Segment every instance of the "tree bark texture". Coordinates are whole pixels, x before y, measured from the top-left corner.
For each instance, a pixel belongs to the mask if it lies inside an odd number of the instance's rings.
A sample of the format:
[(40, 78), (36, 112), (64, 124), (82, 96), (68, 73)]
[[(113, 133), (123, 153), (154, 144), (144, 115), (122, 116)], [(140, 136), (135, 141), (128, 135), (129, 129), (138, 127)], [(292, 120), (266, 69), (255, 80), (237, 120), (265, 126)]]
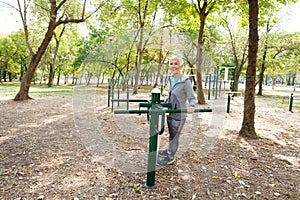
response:
[(137, 51), (137, 55), (135, 72), (134, 81), (133, 94), (137, 94), (138, 92), (139, 85), (141, 74), (141, 68), (143, 52), (142, 50), (143, 36), (143, 26), (140, 30), (140, 36), (139, 43)]
[(200, 104), (204, 104), (206, 103), (203, 89), (202, 82), (201, 64), (202, 58), (202, 49), (201, 44), (198, 44), (197, 52), (196, 65), (197, 70), (196, 74), (197, 82), (197, 93), (198, 103)]
[(52, 38), (55, 27), (55, 21), (53, 21), (49, 23), (48, 29), (46, 33), (46, 35), (43, 41), (38, 49), (37, 53), (32, 56), (29, 66), (23, 79), (22, 80), (19, 92), (17, 94), (14, 99), (14, 100), (18, 101), (19, 100), (24, 100), (31, 99), (29, 96), (29, 89), (37, 67), (49, 44)]
[(248, 65), (246, 75), (246, 83), (244, 103), (244, 110), (243, 121), (241, 129), (238, 134), (243, 137), (253, 138), (257, 138), (255, 130), (255, 124), (254, 120), (255, 116), (255, 90), (256, 72), (258, 44), (258, 0), (248, 0), (249, 8), (249, 37), (248, 60)]
[(206, 103), (203, 89), (202, 82), (202, 72), (201, 74), (203, 55), (203, 48), (202, 50), (203, 44), (203, 38), (205, 22), (206, 16), (208, 15), (208, 11), (206, 14), (206, 9), (208, 5), (207, 1), (206, 3), (205, 1), (201, 9), (200, 8), (200, 1), (196, 1), (198, 2), (198, 10), (196, 6), (195, 7), (196, 9), (200, 18), (200, 26), (198, 38), (198, 42), (196, 62), (196, 66), (197, 72), (196, 71), (197, 83), (197, 93), (198, 103), (200, 104), (204, 104)]

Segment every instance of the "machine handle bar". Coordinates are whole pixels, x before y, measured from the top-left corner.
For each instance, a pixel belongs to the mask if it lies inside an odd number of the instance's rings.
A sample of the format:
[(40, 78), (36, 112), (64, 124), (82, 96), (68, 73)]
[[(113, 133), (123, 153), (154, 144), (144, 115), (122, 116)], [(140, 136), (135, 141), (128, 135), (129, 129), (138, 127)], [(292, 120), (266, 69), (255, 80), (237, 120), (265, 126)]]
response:
[[(187, 113), (187, 109), (177, 109), (173, 110), (169, 109), (154, 109), (149, 110), (114, 110), (114, 114), (135, 114), (150, 113), (148, 114), (155, 113)], [(195, 109), (194, 113), (195, 112), (212, 112), (212, 109), (210, 108), (202, 108), (200, 109)]]

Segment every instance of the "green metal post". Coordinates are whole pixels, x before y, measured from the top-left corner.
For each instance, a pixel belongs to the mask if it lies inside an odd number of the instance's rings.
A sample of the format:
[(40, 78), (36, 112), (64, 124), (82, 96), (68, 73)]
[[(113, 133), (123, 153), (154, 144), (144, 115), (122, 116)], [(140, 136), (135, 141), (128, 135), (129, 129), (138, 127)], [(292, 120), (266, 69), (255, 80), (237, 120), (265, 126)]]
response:
[[(158, 129), (158, 125), (159, 115), (158, 113), (150, 113), (150, 129), (149, 148), (148, 161), (147, 176), (147, 180), (145, 184), (146, 189), (147, 188), (152, 188), (155, 184), (155, 177), (156, 169), (155, 171), (156, 163), (156, 154), (157, 148), (158, 134), (156, 130)], [(160, 91), (157, 87), (152, 90), (152, 100), (151, 98), (152, 105), (152, 109), (155, 109), (155, 104), (160, 104)]]
[(108, 107), (110, 107), (110, 99), (111, 91), (111, 87), (109, 86), (111, 86), (110, 82), (110, 78), (109, 80), (108, 83), (109, 81), (108, 92)]
[(161, 95), (163, 95), (163, 75), (161, 75), (161, 80), (160, 78), (161, 82), (160, 80), (161, 90), (160, 88), (161, 92)]
[(219, 98), (221, 96), (221, 92), (222, 82), (220, 78), (220, 82), (219, 80), (220, 83), (219, 88), (219, 96), (218, 94)]
[(111, 98), (114, 99), (114, 91), (115, 83), (116, 83), (114, 79), (110, 80), (112, 81), (111, 90)]
[(219, 77), (219, 68), (217, 65), (216, 70), (216, 80), (215, 87), (216, 85), (215, 90), (216, 90), (215, 93), (215, 99), (217, 99), (218, 95), (217, 96), (218, 92), (218, 83), (219, 79), (218, 81)]
[[(111, 93), (111, 99), (114, 99), (114, 89), (115, 85), (116, 81), (115, 83), (116, 80), (112, 79), (111, 82), (111, 91), (110, 89)], [(112, 100), (111, 105), (111, 112), (113, 112), (114, 107), (114, 103)]]
[[(117, 94), (117, 98), (120, 99), (120, 77), (118, 77), (117, 82), (118, 80), (117, 85), (117, 89), (118, 87)], [(119, 100), (117, 105), (119, 108), (120, 104), (120, 103)]]
[(215, 89), (216, 75), (216, 68), (214, 68), (213, 80), (212, 91), (212, 97), (215, 93)]
[[(126, 85), (127, 95), (127, 99), (129, 99), (129, 90), (128, 77), (126, 80)], [(127, 105), (126, 106), (127, 110), (129, 110), (129, 101), (127, 101)]]
[(230, 105), (231, 93), (228, 93), (228, 97), (227, 108), (227, 113), (231, 112), (230, 111)]
[(289, 105), (289, 111), (292, 112), (293, 100), (293, 93), (291, 93)]
[(208, 95), (208, 100), (210, 100), (210, 96), (211, 86), (211, 74), (209, 74), (209, 82)]

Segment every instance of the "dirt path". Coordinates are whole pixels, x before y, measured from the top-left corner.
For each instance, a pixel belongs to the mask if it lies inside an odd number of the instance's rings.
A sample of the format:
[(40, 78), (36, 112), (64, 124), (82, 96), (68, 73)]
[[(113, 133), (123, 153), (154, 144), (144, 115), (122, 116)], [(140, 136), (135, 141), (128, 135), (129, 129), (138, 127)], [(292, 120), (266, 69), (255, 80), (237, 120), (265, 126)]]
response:
[[(110, 109), (106, 107), (106, 93), (96, 93), (92, 88), (86, 93), (78, 91), (72, 95), (34, 96), (35, 100), (23, 102), (15, 102), (6, 97), (0, 99), (0, 143), (1, 147), (0, 160), (0, 199), (145, 199), (299, 199), (300, 191), (300, 134), (299, 129), (300, 115), (298, 110), (292, 113), (285, 109), (270, 107), (266, 99), (261, 98), (257, 100), (256, 117), (256, 130), (261, 139), (248, 141), (236, 136), (242, 122), (242, 99), (237, 98), (232, 101), (230, 114), (226, 113), (226, 101), (221, 102), (217, 113), (195, 115), (190, 119), (190, 123), (181, 139), (181, 144), (176, 165), (159, 168), (156, 174), (156, 186), (150, 190), (143, 188), (146, 178), (145, 170), (147, 162), (148, 128), (146, 117), (142, 115), (118, 116), (111, 114)], [(162, 147), (168, 134), (162, 134), (161, 139)], [(200, 122), (194, 124), (195, 119)]]

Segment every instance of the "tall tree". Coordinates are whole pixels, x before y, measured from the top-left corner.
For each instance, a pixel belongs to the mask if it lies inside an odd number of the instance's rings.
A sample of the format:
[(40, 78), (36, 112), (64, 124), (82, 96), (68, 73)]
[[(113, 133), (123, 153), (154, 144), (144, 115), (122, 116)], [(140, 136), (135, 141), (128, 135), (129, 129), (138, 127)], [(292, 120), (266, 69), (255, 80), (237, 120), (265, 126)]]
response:
[(298, 0), (291, 0), (287, 1), (277, 1), (267, 2), (267, 4), (262, 3), (262, 5), (260, 5), (260, 11), (264, 17), (260, 17), (259, 21), (265, 28), (265, 33), (262, 34), (261, 38), (262, 48), (260, 49), (263, 49), (262, 58), (260, 65), (259, 71), (259, 78), (258, 83), (259, 87), (257, 95), (262, 95), (263, 91), (264, 74), (267, 66), (267, 56), (270, 44), (269, 45), (270, 40), (270, 36), (271, 30), (273, 30), (281, 19), (278, 18), (277, 13), (279, 13), (286, 4), (291, 4), (296, 2)]
[[(136, 57), (136, 63), (134, 81), (133, 90), (132, 94), (137, 94), (138, 92), (139, 85), (141, 74), (141, 70), (143, 58), (143, 55), (145, 51), (147, 43), (148, 43), (150, 38), (153, 31), (153, 25), (156, 18), (156, 14), (158, 6), (157, 7), (157, 2), (155, 2), (151, 4), (149, 0), (145, 0), (145, 2), (141, 1), (143, 0), (138, 0), (136, 9), (137, 15), (137, 26), (139, 30), (139, 32)], [(149, 28), (149, 33), (145, 33), (145, 28)], [(152, 19), (149, 18), (152, 17)]]
[(204, 35), (205, 20), (208, 15), (212, 10), (214, 7), (216, 3), (216, 1), (209, 1), (205, 0), (202, 2), (201, 0), (197, 0), (197, 2), (193, 3), (200, 20), (199, 26), (199, 30), (197, 46), (196, 63), (196, 67), (197, 71), (196, 75), (197, 79), (197, 91), (198, 103), (201, 104), (205, 104), (205, 98), (202, 84), (202, 80), (201, 65), (203, 53)]
[(50, 66), (50, 71), (48, 83), (48, 87), (52, 87), (55, 74), (57, 59), (58, 53), (60, 42), (66, 27), (65, 24), (64, 25), (61, 31), (60, 32), (59, 37), (54, 31), (53, 35), (54, 33), (55, 43), (55, 48), (53, 56), (53, 62), (50, 64), (51, 68)]
[(203, 91), (202, 80), (202, 71), (203, 55), (205, 36), (204, 38), (206, 19), (207, 21), (208, 16), (213, 14), (220, 10), (224, 9), (227, 7), (231, 6), (232, 2), (227, 0), (220, 1), (216, 0), (198, 0), (195, 2), (192, 0), (194, 7), (199, 18), (199, 29), (197, 43), (196, 64), (197, 74), (196, 72), (197, 82), (197, 93), (198, 103), (201, 104), (205, 104), (204, 89)]
[(254, 138), (258, 138), (257, 137), (254, 124), (255, 112), (255, 87), (257, 59), (258, 45), (258, 39), (259, 41), (258, 32), (258, 14), (259, 10), (258, 5), (258, 0), (248, 0), (249, 10), (249, 36), (248, 59), (248, 65), (246, 73), (246, 84), (244, 102), (244, 108), (243, 121), (241, 129), (238, 134), (244, 137)]
[(246, 35), (242, 33), (247, 30), (239, 30), (238, 34), (234, 35), (233, 31), (232, 30), (228, 25), (227, 28), (227, 29), (229, 33), (231, 46), (232, 50), (233, 57), (235, 65), (235, 77), (233, 77), (235, 81), (233, 84), (234, 84), (234, 91), (237, 92), (238, 90), (238, 85), (240, 76), (245, 64), (246, 63), (248, 58), (247, 53), (247, 48), (248, 44), (247, 42), (247, 38), (243, 37)]
[(263, 45), (263, 54), (262, 58), (261, 69), (259, 75), (259, 79), (258, 83), (259, 87), (257, 95), (262, 95), (263, 87), (264, 78), (264, 74), (266, 69), (266, 62), (268, 46), (269, 44), (268, 45), (269, 34), (271, 30), (270, 24), (268, 23), (267, 22), (266, 28), (265, 41)]
[(49, 2), (43, 1), (34, 1), (35, 5), (41, 7), (48, 12), (49, 19), (47, 29), (43, 40), (36, 51), (34, 51), (31, 44), (29, 40), (28, 21), (27, 22), (28, 16), (30, 0), (24, 0), (22, 5), (21, 0), (17, 0), (18, 4), (17, 9), (21, 17), (26, 40), (27, 46), (30, 52), (31, 57), (30, 61), (29, 66), (23, 79), (22, 80), (19, 92), (17, 94), (13, 100), (25, 100), (30, 99), (29, 94), (29, 89), (36, 70), (40, 61), (46, 50), (53, 36), (55, 30), (58, 26), (71, 23), (81, 23), (85, 21), (93, 15), (102, 6), (101, 2), (95, 9), (95, 10), (88, 14), (84, 13), (86, 12), (87, 0), (85, 0), (82, 4), (81, 10), (80, 14), (73, 11), (70, 7), (72, 5), (76, 8), (79, 4), (75, 1), (67, 0), (63, 0), (58, 2), (55, 0), (49, 0)]

